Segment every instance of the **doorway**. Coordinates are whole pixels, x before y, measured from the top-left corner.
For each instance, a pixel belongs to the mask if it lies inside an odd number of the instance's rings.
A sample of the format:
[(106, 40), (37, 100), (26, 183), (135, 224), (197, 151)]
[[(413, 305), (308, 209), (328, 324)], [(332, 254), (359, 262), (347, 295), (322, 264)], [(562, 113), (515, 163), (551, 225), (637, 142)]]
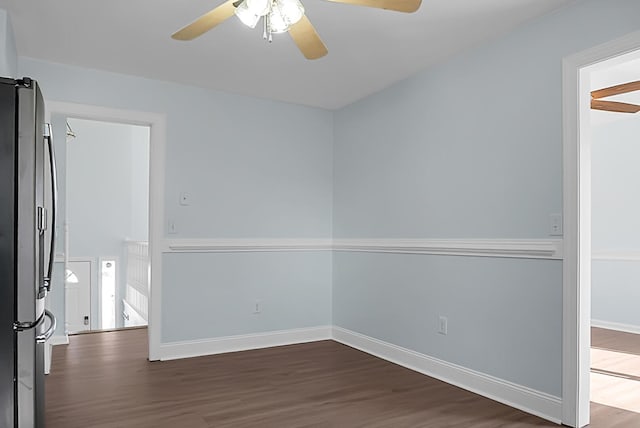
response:
[[(590, 396), (592, 419), (601, 420), (602, 416), (613, 412), (637, 415), (634, 423), (640, 423), (640, 314), (637, 307), (640, 300), (640, 206), (636, 198), (640, 191), (640, 114), (592, 109), (590, 113), (591, 179), (591, 354)], [(617, 92), (608, 88), (624, 86), (624, 90), (639, 89), (606, 97), (606, 102), (626, 103), (627, 106), (608, 104), (600, 107), (633, 110), (640, 109), (640, 82), (640, 62), (640, 50), (602, 62), (590, 68), (590, 91), (596, 95)]]
[(592, 237), (591, 232), (591, 174), (592, 148), (590, 122), (591, 116), (590, 76), (593, 71), (631, 59), (622, 57), (640, 51), (640, 31), (565, 58), (563, 64), (563, 209), (564, 213), (563, 314), (563, 423), (572, 426), (582, 427), (590, 423), (591, 326)]
[[(161, 334), (160, 327), (162, 254), (161, 239), (164, 233), (164, 174), (166, 134), (166, 115), (132, 110), (124, 110), (98, 106), (52, 101), (47, 101), (47, 118), (53, 125), (56, 117), (83, 119), (143, 126), (150, 128), (149, 149), (148, 223), (149, 237), (146, 251), (151, 267), (147, 270), (148, 280), (148, 321), (149, 361), (157, 361), (161, 357), (160, 340)], [(59, 290), (52, 290), (51, 304), (57, 304), (59, 313), (64, 313), (64, 298)], [(65, 262), (68, 262), (68, 239), (63, 248), (58, 248), (59, 253), (64, 254)], [(69, 230), (60, 228), (57, 232), (59, 236), (64, 236)], [(58, 132), (58, 136), (64, 133)], [(57, 142), (62, 139), (58, 137)]]
[[(66, 313), (71, 318), (67, 323), (68, 332), (108, 330), (147, 325), (149, 287), (148, 276), (144, 284), (130, 283), (128, 271), (148, 270), (149, 258), (130, 257), (129, 246), (148, 245), (149, 155), (149, 127), (115, 122), (99, 121), (66, 117), (66, 157), (64, 164), (65, 184), (59, 189), (65, 200), (65, 226), (69, 260), (94, 260), (93, 269), (85, 270), (90, 275), (87, 281), (81, 278), (74, 262), (66, 263), (69, 274), (83, 280), (76, 283), (66, 282)], [(91, 304), (85, 304), (88, 295)]]

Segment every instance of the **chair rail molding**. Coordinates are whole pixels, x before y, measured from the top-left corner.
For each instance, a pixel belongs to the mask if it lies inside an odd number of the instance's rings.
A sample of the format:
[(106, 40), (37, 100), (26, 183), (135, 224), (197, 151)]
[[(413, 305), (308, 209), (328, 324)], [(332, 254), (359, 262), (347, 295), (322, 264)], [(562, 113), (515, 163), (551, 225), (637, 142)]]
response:
[(591, 256), (592, 260), (597, 261), (621, 261), (640, 262), (640, 251), (634, 250), (603, 250), (601, 251), (593, 251)]
[(413, 254), (491, 257), (518, 258), (549, 259), (561, 260), (563, 256), (562, 239), (398, 239), (392, 238), (370, 239), (247, 239), (165, 239), (161, 250), (166, 253), (198, 253), (261, 252), (284, 251), (326, 251)]
[(332, 239), (247, 239), (243, 238), (235, 239), (226, 239), (168, 239), (164, 241), (163, 247), (163, 252), (172, 253), (178, 253), (219, 252), (223, 253), (236, 252), (263, 252), (286, 251), (324, 251), (331, 250)]
[(562, 239), (556, 239), (412, 239), (338, 239), (333, 241), (333, 250), (338, 251), (367, 252), (443, 255), (520, 258), (553, 259), (562, 259)]

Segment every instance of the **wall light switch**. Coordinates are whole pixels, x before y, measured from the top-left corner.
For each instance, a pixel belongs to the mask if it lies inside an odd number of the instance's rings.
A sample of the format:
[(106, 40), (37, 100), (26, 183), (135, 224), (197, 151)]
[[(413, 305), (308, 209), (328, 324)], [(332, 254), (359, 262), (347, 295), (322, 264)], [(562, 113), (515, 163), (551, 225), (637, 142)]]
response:
[(448, 333), (448, 318), (444, 316), (440, 316), (439, 318), (438, 329), (438, 333), (443, 335), (447, 335)]
[(559, 236), (563, 235), (563, 225), (562, 214), (554, 213), (549, 215), (549, 234), (552, 236)]
[(177, 233), (177, 229), (175, 220), (173, 219), (169, 219), (168, 224), (168, 233), (173, 234)]
[(190, 205), (191, 201), (191, 195), (187, 192), (181, 192), (180, 195), (179, 200), (179, 204), (183, 206), (187, 206)]

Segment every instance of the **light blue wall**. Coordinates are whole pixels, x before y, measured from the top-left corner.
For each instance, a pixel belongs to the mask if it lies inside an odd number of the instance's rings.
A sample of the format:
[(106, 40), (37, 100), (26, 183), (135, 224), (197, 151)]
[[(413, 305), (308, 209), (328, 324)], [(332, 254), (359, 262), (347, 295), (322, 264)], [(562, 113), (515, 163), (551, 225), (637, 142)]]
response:
[[(167, 114), (166, 191), (166, 218), (175, 218), (178, 232), (171, 238), (325, 238), (331, 236), (331, 213), (332, 113), (324, 110), (207, 90), (199, 88), (35, 60), (20, 57), (20, 72), (41, 81), (47, 99)], [(188, 191), (192, 197), (192, 204), (186, 208), (178, 205), (178, 198), (181, 191)]]
[[(165, 235), (169, 238), (331, 238), (332, 174), (332, 113), (324, 110), (234, 95), (176, 84), (21, 58), (19, 64), (21, 73), (37, 79), (44, 89), (46, 99), (132, 110), (166, 113), (167, 123), (165, 218), (175, 219), (177, 234)], [(330, 324), (331, 259), (327, 252), (309, 252), (301, 255), (292, 253), (223, 255), (219, 254), (184, 254), (164, 256), (162, 342), (209, 338), (234, 334), (305, 327)], [(253, 306), (243, 304), (256, 298), (262, 299), (266, 310), (259, 316), (252, 315)], [(178, 197), (183, 190), (191, 194), (191, 206), (179, 206)], [(262, 272), (261, 277), (248, 277), (246, 272)], [(266, 312), (268, 308), (279, 308), (285, 306), (291, 309)]]
[(0, 9), (0, 77), (17, 77), (17, 63), (18, 59), (14, 35), (11, 23), (10, 17), (5, 10)]
[(593, 252), (610, 251), (640, 251), (640, 117), (633, 116), (593, 128), (592, 134), (592, 248)]
[(146, 241), (148, 240), (149, 178), (149, 148), (150, 128), (145, 126), (137, 126), (129, 128), (132, 132), (131, 157), (132, 180), (131, 187), (131, 227), (128, 238), (132, 240)]
[[(592, 248), (595, 258), (592, 263), (592, 316), (594, 320), (624, 324), (628, 326), (640, 328), (640, 312), (637, 307), (640, 302), (640, 260), (636, 260), (640, 252), (640, 167), (640, 118), (633, 116), (593, 128), (592, 137)], [(612, 253), (635, 260), (607, 260), (607, 255)]]
[[(503, 379), (560, 396), (561, 362), (557, 350), (561, 345), (562, 288), (557, 280), (562, 276), (562, 262), (546, 260), (495, 259), (478, 257), (434, 256), (394, 254), (348, 253), (336, 252), (333, 259), (334, 281), (333, 307), (334, 324), (388, 342)], [(440, 315), (448, 317), (448, 332), (447, 336), (437, 333)]]
[[(163, 260), (163, 279), (166, 284), (180, 284), (180, 287), (165, 287), (162, 306), (163, 320), (162, 328), (163, 340), (167, 342), (233, 335), (238, 335), (308, 327), (331, 325), (331, 252), (277, 252), (221, 254), (213, 256), (209, 254), (165, 254)], [(261, 314), (253, 314), (256, 302), (260, 302)], [(197, 296), (184, 291), (193, 289), (199, 290)]]
[[(561, 87), (563, 57), (640, 29), (640, 3), (636, 0), (581, 0), (519, 28), (510, 34), (421, 73), (335, 113), (334, 134), (334, 237), (339, 238), (548, 238), (549, 214), (562, 211), (562, 122)], [(561, 395), (561, 342), (562, 264), (558, 261), (546, 261), (459, 257), (361, 254), (335, 254), (334, 259), (334, 324), (451, 361), (557, 396)], [(449, 316), (450, 333), (443, 337), (434, 336), (438, 315)]]

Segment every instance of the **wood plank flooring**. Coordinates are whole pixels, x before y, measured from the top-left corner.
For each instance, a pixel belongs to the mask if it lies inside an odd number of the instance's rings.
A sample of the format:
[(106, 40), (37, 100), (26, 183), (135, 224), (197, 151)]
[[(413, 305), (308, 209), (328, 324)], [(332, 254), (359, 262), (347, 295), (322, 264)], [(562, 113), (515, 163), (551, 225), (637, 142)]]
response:
[(604, 424), (608, 422), (610, 427), (640, 427), (640, 335), (598, 328), (592, 328), (591, 371), (591, 414), (593, 422)]
[[(552, 423), (382, 360), (332, 341), (328, 341), (164, 362), (148, 362), (146, 329), (72, 336), (70, 345), (54, 347), (51, 373), (46, 380), (47, 428), (121, 428), (288, 427), (394, 427), (463, 427), (467, 428), (530, 427), (556, 427)], [(599, 405), (593, 427), (640, 426), (640, 414)]]

